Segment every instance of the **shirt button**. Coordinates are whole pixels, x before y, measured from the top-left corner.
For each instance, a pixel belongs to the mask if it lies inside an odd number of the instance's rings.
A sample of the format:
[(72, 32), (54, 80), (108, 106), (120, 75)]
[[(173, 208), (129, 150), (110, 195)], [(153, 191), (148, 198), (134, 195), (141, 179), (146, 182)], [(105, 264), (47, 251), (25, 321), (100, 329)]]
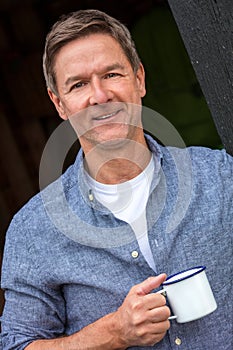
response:
[(131, 255), (133, 258), (137, 258), (139, 254), (137, 251), (133, 251), (131, 254)]
[(176, 345), (181, 345), (182, 341), (179, 337), (176, 337), (175, 342)]

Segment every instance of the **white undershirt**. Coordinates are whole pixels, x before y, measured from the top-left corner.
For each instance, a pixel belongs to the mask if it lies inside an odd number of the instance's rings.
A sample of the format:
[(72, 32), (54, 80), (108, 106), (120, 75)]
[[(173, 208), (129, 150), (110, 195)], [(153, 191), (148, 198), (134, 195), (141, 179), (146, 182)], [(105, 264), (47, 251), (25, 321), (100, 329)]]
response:
[(148, 200), (150, 187), (152, 181), (154, 170), (154, 163), (152, 156), (148, 165), (143, 172), (133, 179), (123, 183), (111, 185), (98, 182), (87, 174), (87, 180), (90, 187), (95, 198), (111, 211), (115, 217), (128, 223), (134, 231), (141, 251), (150, 267), (155, 270), (155, 265), (148, 239), (146, 212), (146, 205)]

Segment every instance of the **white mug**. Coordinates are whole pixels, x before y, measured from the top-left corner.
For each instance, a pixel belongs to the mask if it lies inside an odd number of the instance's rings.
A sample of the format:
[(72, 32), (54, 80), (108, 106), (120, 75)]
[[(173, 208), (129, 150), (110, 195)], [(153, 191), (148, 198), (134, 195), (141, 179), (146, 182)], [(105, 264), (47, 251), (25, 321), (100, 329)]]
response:
[(206, 266), (198, 266), (180, 272), (170, 276), (166, 280), (162, 285), (164, 288), (157, 293), (164, 294), (167, 298), (170, 306), (173, 312), (174, 316), (169, 317), (170, 320), (175, 318), (178, 323), (190, 322), (203, 317), (213, 312), (217, 307), (217, 305), (208, 280), (205, 272)]

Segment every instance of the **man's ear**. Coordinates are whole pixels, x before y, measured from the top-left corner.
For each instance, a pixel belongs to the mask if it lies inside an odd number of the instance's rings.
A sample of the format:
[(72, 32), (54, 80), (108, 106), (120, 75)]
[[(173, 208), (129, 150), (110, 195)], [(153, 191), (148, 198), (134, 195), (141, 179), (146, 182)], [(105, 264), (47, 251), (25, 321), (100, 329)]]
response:
[(146, 93), (145, 82), (145, 73), (144, 68), (141, 62), (137, 71), (136, 76), (136, 77), (138, 85), (138, 89), (141, 97), (144, 97)]
[(59, 115), (63, 120), (67, 120), (68, 118), (65, 112), (62, 102), (59, 97), (48, 88), (48, 90), (47, 88), (48, 94), (56, 109)]

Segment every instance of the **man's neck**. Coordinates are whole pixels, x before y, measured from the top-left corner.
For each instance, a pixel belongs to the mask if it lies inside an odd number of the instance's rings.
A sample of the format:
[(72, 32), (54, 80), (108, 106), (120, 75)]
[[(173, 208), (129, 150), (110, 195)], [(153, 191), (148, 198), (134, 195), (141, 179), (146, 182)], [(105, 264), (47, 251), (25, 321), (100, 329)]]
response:
[(150, 160), (149, 158), (147, 163), (141, 167), (133, 162), (125, 159), (115, 159), (110, 161), (106, 163), (101, 167), (96, 175), (90, 173), (90, 174), (96, 181), (107, 184), (116, 184), (124, 182), (132, 179), (139, 175), (145, 168), (148, 164)]
[(116, 184), (124, 182), (132, 179), (139, 175), (146, 167), (149, 163), (151, 158), (151, 153), (147, 146), (146, 142), (141, 143), (130, 140), (124, 144), (123, 147), (110, 148), (104, 147), (95, 147), (89, 152), (85, 154), (85, 168), (92, 178), (99, 182), (107, 184)]

